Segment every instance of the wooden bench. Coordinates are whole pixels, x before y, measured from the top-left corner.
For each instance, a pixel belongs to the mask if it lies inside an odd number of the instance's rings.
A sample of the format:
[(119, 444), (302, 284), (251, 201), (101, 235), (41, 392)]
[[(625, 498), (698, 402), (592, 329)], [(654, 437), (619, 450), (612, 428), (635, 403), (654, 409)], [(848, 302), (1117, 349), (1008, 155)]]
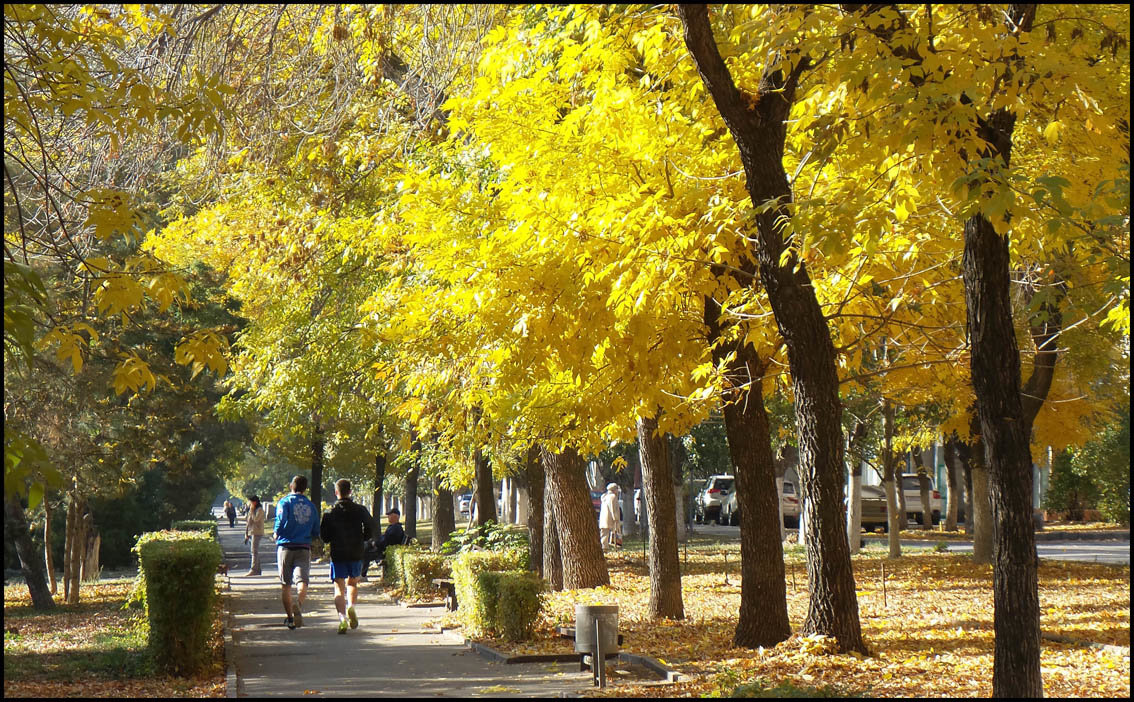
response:
[(434, 586), (445, 591), (445, 603), (447, 611), (453, 611), (457, 610), (458, 606), (457, 598), (455, 588), (455, 583), (451, 579), (437, 578), (430, 581)]

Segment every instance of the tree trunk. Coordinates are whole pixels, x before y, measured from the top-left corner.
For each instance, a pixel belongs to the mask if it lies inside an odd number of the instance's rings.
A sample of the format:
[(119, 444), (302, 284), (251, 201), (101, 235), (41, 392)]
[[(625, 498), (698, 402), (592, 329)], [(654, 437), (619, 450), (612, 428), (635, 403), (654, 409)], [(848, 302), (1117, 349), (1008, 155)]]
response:
[(544, 510), (545, 476), (540, 460), (540, 450), (537, 444), (532, 444), (527, 452), (523, 477), (526, 489), (525, 494), (527, 501), (526, 517), (529, 534), (531, 564), (534, 571), (542, 577), (544, 576), (544, 529), (545, 519)]
[(783, 163), (786, 123), (800, 75), (811, 64), (807, 57), (796, 55), (792, 73), (785, 75), (782, 68), (793, 64), (789, 55), (767, 65), (754, 98), (740, 94), (717, 48), (704, 4), (677, 6), (685, 28), (685, 41), (706, 87), (736, 143), (745, 172), (747, 192), (755, 209), (758, 270), (786, 348), (792, 377), (800, 457), (800, 476), (807, 498), (804, 508), (810, 523), (806, 537), (810, 598), (807, 616), (802, 633), (834, 636), (840, 651), (867, 651), (861, 632), (855, 586), (842, 510), (843, 440), (835, 354), (826, 318), (819, 304), (805, 264), (785, 243), (782, 223), (790, 219), (791, 190)]
[(852, 555), (859, 552), (862, 544), (861, 525), (862, 445), (865, 440), (867, 425), (862, 421), (857, 421), (848, 439), (848, 454), (847, 459), (850, 464), (850, 479), (847, 494), (847, 521), (848, 547)]
[(962, 466), (964, 475), (965, 489), (965, 512), (966, 516), (965, 521), (965, 533), (969, 535), (974, 533), (975, 509), (974, 492), (971, 465), (969, 458), (969, 451), (968, 444), (961, 442), (958, 447), (964, 447), (964, 457), (962, 460)]
[(405, 480), (405, 489), (404, 528), (407, 539), (416, 538), (416, 529), (418, 517), (418, 506), (419, 472), (418, 467), (414, 465), (407, 469)]
[(75, 536), (78, 519), (76, 515), (77, 509), (75, 495), (73, 491), (67, 493), (67, 510), (65, 521), (63, 576), (64, 603), (69, 603), (71, 599), (72, 578), (71, 573), (75, 561), (73, 557)]
[(704, 300), (704, 315), (714, 362), (719, 364), (735, 351), (728, 368), (723, 409), (726, 436), (736, 478), (736, 496), (740, 518), (741, 564), (741, 601), (734, 641), (734, 645), (752, 648), (763, 646), (770, 647), (790, 637), (791, 629), (787, 611), (781, 504), (775, 477), (776, 472), (771, 444), (770, 426), (763, 401), (762, 380), (765, 370), (764, 362), (750, 344), (733, 344), (730, 349), (717, 343), (721, 335), (720, 305), (707, 295)]
[[(1041, 697), (1043, 692), (1040, 664), (1040, 618), (1032, 502), (1032, 464), (1029, 441), (1034, 417), (1041, 401), (1023, 400), (1019, 354), (1014, 331), (1009, 291), (1011, 276), (1009, 236), (999, 234), (981, 211), (965, 220), (962, 268), (966, 302), (972, 384), (976, 395), (995, 526), (996, 543), (993, 570), (995, 643), (994, 648), (993, 695), (999, 697)], [(1016, 115), (1004, 107), (991, 112), (980, 124), (979, 136), (986, 142), (978, 157), (1006, 169), (1009, 165)], [(1036, 9), (1034, 4), (1011, 5), (1004, 21), (1011, 34), (1031, 31)], [(1003, 73), (1009, 81), (1023, 59), (1010, 54)]]
[(67, 561), (65, 566), (64, 599), (65, 604), (75, 604), (79, 602), (82, 563), (86, 548), (86, 534), (84, 528), (86, 507), (85, 501), (78, 495), (77, 490), (72, 490), (70, 494), (70, 505), (68, 513), (67, 542), (65, 546)]
[(543, 532), (544, 536), (543, 544), (542, 575), (552, 591), (559, 591), (563, 589), (563, 567), (555, 505), (552, 496), (553, 491), (550, 471), (545, 469), (544, 512)]
[[(310, 493), (309, 497), (315, 508), (315, 514), (321, 518), (322, 512), (322, 487), (325, 450), (325, 436), (322, 428), (317, 422), (314, 427), (311, 444), (312, 454), (312, 460), (311, 477), (309, 487)], [(323, 556), (323, 542), (317, 533), (312, 539), (311, 548), (311, 558), (313, 562)]]
[(57, 587), (54, 558), (51, 539), (51, 507), (45, 496), (44, 500), (45, 518), (44, 532), (46, 577), (49, 586), (50, 594), (54, 597), (57, 593)]
[(680, 438), (670, 434), (666, 434), (671, 470), (672, 487), (674, 494), (674, 509), (677, 543), (685, 543), (689, 537), (686, 526), (685, 507), (686, 497), (685, 492), (684, 467), (688, 459), (688, 452)]
[[(101, 535), (98, 529), (92, 525), (89, 528), (86, 547), (83, 564), (82, 579), (85, 582), (94, 582), (100, 580), (100, 557)], [(93, 516), (88, 513), (88, 517)]]
[(905, 513), (898, 496), (896, 468), (897, 456), (893, 450), (894, 420), (895, 409), (889, 400), (884, 400), (883, 409), (884, 433), (883, 464), (883, 485), (886, 496), (887, 504), (888, 536), (888, 557), (893, 559), (901, 557), (900, 530), (905, 521)]
[(321, 490), (323, 478), (325, 440), (323, 429), (316, 424), (314, 431), (311, 445), (312, 449), (312, 471), (310, 483), (310, 499), (315, 506), (316, 514), (321, 516), (322, 498)]
[(954, 434), (945, 441), (944, 448), (944, 457), (947, 469), (948, 487), (948, 502), (945, 529), (951, 532), (956, 531), (958, 527), (959, 501), (961, 502), (963, 493), (957, 464), (956, 435)]
[(650, 538), (648, 559), (650, 578), (649, 615), (653, 618), (683, 619), (684, 615), (678, 554), (673, 490), (668, 443), (665, 436), (658, 436), (656, 418), (638, 418), (638, 435), (643, 475), (643, 490), (648, 506)]
[(375, 453), (375, 474), (374, 472), (375, 486), (373, 496), (373, 516), (377, 524), (381, 524), (381, 518), (383, 516), (383, 486), (386, 470), (387, 460), (385, 454), (380, 450)]
[(474, 454), (475, 472), (475, 487), (477, 502), (477, 517), (476, 522), (479, 527), (490, 521), (497, 522), (496, 503), (491, 463), (481, 450), (477, 449)]
[(969, 457), (973, 496), (973, 559), (976, 563), (987, 564), (992, 563), (994, 544), (992, 509), (989, 493), (988, 473), (985, 462), (985, 451), (979, 427), (979, 420), (975, 414), (972, 419)]
[(456, 530), (455, 523), (454, 503), (452, 491), (443, 487), (440, 477), (433, 477), (432, 482), (433, 507), (432, 514), (432, 540), (431, 547), (434, 552), (439, 551), (452, 532)]
[(585, 475), (585, 467), (581, 458), (575, 449), (570, 447), (557, 454), (543, 450), (543, 461), (550, 479), (548, 491), (549, 500), (555, 506), (555, 519), (558, 532), (563, 572), (563, 587), (567, 589), (589, 588), (609, 584), (609, 576), (600, 542), (597, 523)]
[(921, 450), (919, 449), (912, 449), (912, 454), (914, 461), (918, 478), (921, 507), (921, 530), (932, 530), (932, 504), (930, 500), (929, 479)]
[(14, 543), (20, 564), (22, 574), (28, 586), (33, 608), (41, 611), (55, 609), (55, 603), (44, 576), (41, 561), (36, 555), (24, 509), (19, 500), (14, 494), (10, 493), (5, 496), (5, 531)]

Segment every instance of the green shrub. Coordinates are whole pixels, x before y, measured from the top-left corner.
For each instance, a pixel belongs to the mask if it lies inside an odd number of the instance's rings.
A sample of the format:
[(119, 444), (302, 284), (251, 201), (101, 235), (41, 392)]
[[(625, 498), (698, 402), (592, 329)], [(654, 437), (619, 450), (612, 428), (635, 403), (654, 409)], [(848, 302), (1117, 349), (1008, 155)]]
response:
[(492, 571), (521, 570), (525, 562), (525, 552), (520, 550), (499, 551), (466, 551), (458, 555), (452, 562), (452, 575), (459, 605), (457, 612), (468, 633), (475, 636), (489, 634), (496, 630), (495, 609), (498, 598), (497, 582), (491, 578), (483, 582), (477, 577), (480, 573)]
[[(520, 641), (530, 638), (543, 604), (543, 594), (547, 587), (546, 581), (530, 571), (515, 570), (498, 573), (496, 588), (498, 598), (495, 608), (495, 626), (497, 633), (510, 641)], [(482, 578), (487, 573), (481, 573)]]
[(455, 554), (475, 550), (485, 550), (496, 551), (503, 550), (523, 552), (523, 562), (521, 568), (530, 570), (530, 550), (529, 535), (526, 528), (518, 525), (501, 525), (489, 520), (486, 524), (466, 529), (459, 529), (451, 533), (449, 539), (442, 545), (441, 554)]
[(219, 539), (218, 532), (218, 526), (216, 520), (176, 520), (171, 523), (171, 529), (178, 531), (208, 531), (214, 539)]
[(412, 547), (405, 545), (390, 545), (385, 548), (384, 555), (384, 569), (383, 576), (384, 584), (391, 586), (406, 588), (406, 583), (404, 575), (403, 560), (404, 552)]
[(431, 581), (437, 578), (447, 578), (450, 574), (450, 559), (443, 555), (426, 551), (414, 550), (402, 552), (402, 571), (406, 594), (412, 596), (418, 596), (431, 592), (434, 588)]
[(213, 603), (216, 596), (216, 569), (224, 558), (219, 543), (213, 538), (198, 531), (165, 531), (144, 533), (138, 540), (135, 550), (139, 557), (139, 577), (143, 579), (149, 636), (149, 648), (158, 667), (178, 675), (190, 675), (200, 670), (209, 661), (209, 638), (212, 626)]

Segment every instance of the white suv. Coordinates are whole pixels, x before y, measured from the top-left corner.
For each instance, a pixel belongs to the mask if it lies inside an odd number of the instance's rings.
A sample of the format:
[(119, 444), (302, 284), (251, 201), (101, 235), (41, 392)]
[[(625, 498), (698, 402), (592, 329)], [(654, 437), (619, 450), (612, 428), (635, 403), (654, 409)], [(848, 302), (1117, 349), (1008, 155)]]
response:
[(720, 524), (725, 524), (721, 514), (721, 509), (724, 501), (734, 489), (734, 475), (714, 475), (709, 478), (701, 492), (695, 498), (694, 514), (695, 521), (699, 523), (707, 523), (713, 519)]
[[(797, 527), (800, 513), (800, 506), (797, 492), (793, 483), (785, 480), (781, 502), (785, 528)], [(734, 489), (722, 503), (719, 522), (723, 524), (730, 524), (735, 526), (739, 524), (740, 514), (737, 503), (736, 494)]]
[[(902, 488), (905, 498), (907, 519), (913, 518), (918, 524), (922, 524), (922, 511), (920, 487), (920, 480), (917, 474), (902, 474)], [(936, 489), (931, 477), (929, 483), (931, 516), (933, 525), (937, 525), (940, 520), (943, 504), (940, 493)]]

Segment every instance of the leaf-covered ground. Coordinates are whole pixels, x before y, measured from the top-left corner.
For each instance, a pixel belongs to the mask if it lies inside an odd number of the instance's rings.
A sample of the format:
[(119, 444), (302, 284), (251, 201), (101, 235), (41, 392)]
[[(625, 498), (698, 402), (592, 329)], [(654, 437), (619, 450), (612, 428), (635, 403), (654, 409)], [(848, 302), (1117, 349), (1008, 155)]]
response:
[(219, 603), (213, 637), (213, 666), (196, 678), (184, 679), (155, 674), (149, 659), (144, 632), (136, 624), (141, 611), (121, 609), (133, 586), (130, 578), (83, 584), (79, 605), (58, 605), (55, 611), (44, 614), (33, 611), (26, 585), (9, 583), (4, 586), (4, 697), (225, 697), (224, 655)]
[[(736, 685), (758, 677), (772, 684), (783, 682), (809, 687), (833, 686), (842, 692), (884, 697), (990, 696), (993, 639), (991, 566), (974, 565), (969, 556), (909, 550), (897, 561), (886, 560), (880, 547), (869, 548), (854, 559), (861, 623), (872, 656), (830, 655), (827, 640), (796, 636), (771, 650), (744, 650), (731, 645), (740, 593), (738, 544), (690, 547), (683, 568), (684, 622), (652, 621), (647, 618), (648, 580), (640, 549), (610, 553), (611, 587), (550, 593), (536, 641), (519, 644), (484, 639), (488, 645), (510, 653), (572, 652), (572, 643), (554, 636), (555, 625), (573, 625), (575, 603), (614, 603), (620, 605), (620, 630), (626, 637), (625, 651), (654, 657), (685, 674), (685, 681), (671, 685), (615, 682), (604, 694), (615, 696), (673, 696), (729, 693)], [(1110, 646), (1099, 648), (1044, 640), (1042, 670), (1046, 696), (1130, 697), (1130, 568), (1044, 560), (1039, 571), (1043, 633)], [(788, 606), (793, 629), (803, 624), (807, 605), (806, 574), (801, 548), (788, 547)], [(883, 593), (882, 568), (887, 576)]]

